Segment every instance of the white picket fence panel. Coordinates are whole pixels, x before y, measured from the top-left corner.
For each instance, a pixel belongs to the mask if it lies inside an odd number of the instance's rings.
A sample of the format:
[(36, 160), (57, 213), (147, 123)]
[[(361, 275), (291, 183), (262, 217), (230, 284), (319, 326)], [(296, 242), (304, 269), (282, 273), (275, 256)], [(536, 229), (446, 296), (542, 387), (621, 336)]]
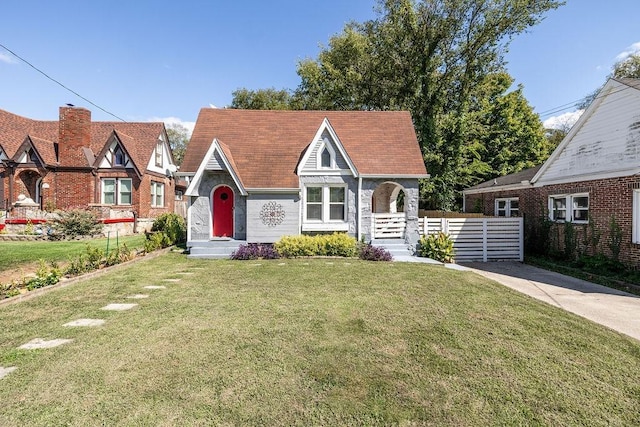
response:
[(501, 261), (511, 260), (524, 261), (524, 233), (523, 218), (486, 217), (482, 218), (429, 218), (425, 217), (420, 219), (419, 228), (420, 235), (436, 234), (441, 231), (448, 234), (454, 242), (455, 256), (456, 262), (475, 261)]
[(402, 213), (374, 213), (372, 216), (372, 222), (373, 238), (379, 239), (390, 238), (403, 238), (405, 234), (406, 220), (406, 215), (403, 211)]

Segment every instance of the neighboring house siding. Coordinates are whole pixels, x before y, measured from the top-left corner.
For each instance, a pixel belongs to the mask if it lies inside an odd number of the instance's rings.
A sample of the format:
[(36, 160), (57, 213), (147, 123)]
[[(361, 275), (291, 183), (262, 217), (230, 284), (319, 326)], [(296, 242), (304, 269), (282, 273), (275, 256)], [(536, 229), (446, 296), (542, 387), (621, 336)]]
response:
[(627, 169), (637, 169), (640, 162), (640, 112), (637, 107), (640, 103), (640, 91), (630, 89), (626, 90), (613, 86), (609, 94), (600, 94), (599, 97), (606, 96), (567, 145), (549, 165), (536, 184), (551, 183), (558, 180), (580, 179), (586, 179), (596, 174), (609, 173), (620, 175), (619, 171)]
[(205, 172), (198, 188), (199, 197), (193, 197), (190, 210), (190, 240), (206, 240), (210, 239), (212, 233), (211, 212), (212, 209), (210, 196), (214, 188), (221, 185), (225, 185), (231, 188), (234, 192), (234, 239), (246, 240), (246, 198), (242, 196), (228, 173), (214, 172)]
[(247, 242), (252, 243), (271, 243), (275, 242), (285, 235), (298, 235), (300, 232), (300, 196), (297, 194), (285, 194), (281, 195), (269, 194), (249, 195), (247, 201)]

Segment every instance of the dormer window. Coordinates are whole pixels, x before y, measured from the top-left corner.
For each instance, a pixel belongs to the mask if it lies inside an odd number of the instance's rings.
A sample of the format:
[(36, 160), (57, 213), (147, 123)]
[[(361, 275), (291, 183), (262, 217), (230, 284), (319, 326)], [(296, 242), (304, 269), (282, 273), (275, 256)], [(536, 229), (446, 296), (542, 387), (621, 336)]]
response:
[(114, 162), (114, 166), (124, 166), (124, 153), (120, 146), (117, 146), (113, 154)]
[(321, 154), (321, 167), (324, 168), (330, 168), (331, 166), (331, 154), (327, 148), (328, 147), (324, 147)]
[(33, 163), (36, 163), (37, 161), (37, 157), (33, 149), (29, 149), (28, 153), (27, 153), (29, 161)]

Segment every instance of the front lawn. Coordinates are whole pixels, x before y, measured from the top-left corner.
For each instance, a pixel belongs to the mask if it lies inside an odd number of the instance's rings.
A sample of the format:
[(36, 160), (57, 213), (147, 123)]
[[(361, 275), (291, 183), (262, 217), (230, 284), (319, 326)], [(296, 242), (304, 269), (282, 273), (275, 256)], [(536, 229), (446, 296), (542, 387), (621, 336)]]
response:
[[(108, 242), (110, 249), (116, 248), (116, 237), (111, 237), (110, 239), (104, 238), (99, 239), (51, 241), (47, 240), (33, 241), (0, 241), (0, 273), (19, 270), (23, 270), (27, 273), (34, 273), (40, 258), (48, 264), (54, 262), (62, 263), (74, 258), (85, 252), (88, 244), (106, 251)], [(144, 234), (137, 235), (121, 236), (117, 239), (119, 245), (125, 244), (131, 249), (144, 248)], [(5, 282), (0, 278), (0, 283)]]
[[(422, 264), (402, 263), (376, 263), (342, 259), (261, 261), (255, 262), (189, 260), (180, 254), (171, 253), (149, 260), (143, 260), (98, 277), (16, 304), (0, 306), (0, 366), (18, 369), (0, 381), (0, 426), (98, 425), (332, 425), (459, 425), (640, 425), (640, 343), (475, 275)], [(72, 338), (74, 342), (48, 350), (19, 350), (15, 348), (35, 338)], [(61, 325), (80, 318), (105, 319), (106, 325), (95, 328), (68, 328)], [(103, 312), (100, 307), (118, 302), (138, 302), (139, 306), (124, 312)], [(150, 294), (148, 299), (131, 300), (127, 295)], [(166, 289), (144, 290), (145, 285), (163, 285)]]

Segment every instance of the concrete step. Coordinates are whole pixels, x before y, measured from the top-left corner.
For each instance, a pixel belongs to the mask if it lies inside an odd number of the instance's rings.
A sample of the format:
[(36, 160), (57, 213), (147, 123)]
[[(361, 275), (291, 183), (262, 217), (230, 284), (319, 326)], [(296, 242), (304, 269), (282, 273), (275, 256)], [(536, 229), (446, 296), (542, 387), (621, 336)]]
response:
[(189, 249), (189, 253), (188, 258), (211, 259), (222, 259), (229, 258), (233, 252), (239, 248), (239, 246), (246, 243), (245, 241), (241, 241), (230, 239), (215, 239), (217, 240), (201, 241), (191, 241), (187, 242), (187, 246)]

